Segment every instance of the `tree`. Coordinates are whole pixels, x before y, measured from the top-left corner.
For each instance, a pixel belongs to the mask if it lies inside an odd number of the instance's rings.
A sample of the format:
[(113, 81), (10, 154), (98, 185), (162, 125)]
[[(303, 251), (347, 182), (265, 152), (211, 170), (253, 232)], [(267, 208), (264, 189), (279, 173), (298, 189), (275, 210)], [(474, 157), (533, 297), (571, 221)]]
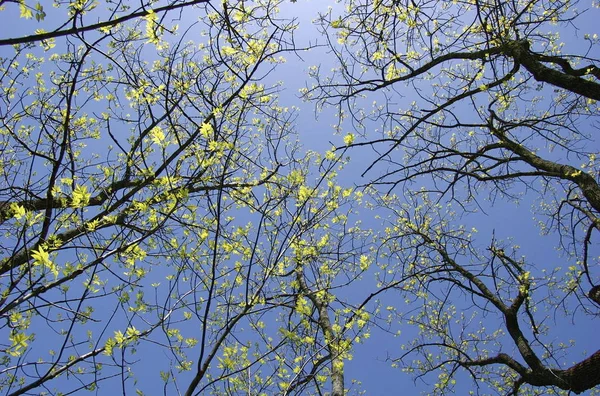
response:
[[(396, 274), (382, 279), (384, 286), (411, 277), (394, 288), (407, 299), (406, 314), (401, 306), (392, 307), (401, 322), (418, 325), (422, 333), (394, 363), (421, 376), (434, 372), (438, 374), (435, 393), (452, 393), (463, 372), (473, 380), (473, 392), (509, 394), (580, 393), (600, 385), (600, 351), (592, 351), (573, 363), (565, 335), (554, 332), (551, 322), (566, 317), (584, 326), (598, 315), (599, 303), (594, 237), (600, 229), (600, 209), (596, 133), (600, 84), (597, 33), (579, 30), (587, 18), (597, 18), (597, 4), (572, 1), (385, 1), (347, 0), (344, 13), (333, 10), (320, 18), (320, 28), (338, 65), (330, 76), (318, 68), (313, 68), (313, 85), (303, 90), (306, 98), (338, 108), (340, 130), (353, 127), (363, 139), (347, 139), (351, 150), (372, 148), (374, 158), (362, 176), (370, 176), (368, 185), (383, 192), (378, 204), (391, 212), (380, 259), (384, 272)], [(518, 255), (519, 248), (495, 237), (482, 242), (465, 224), (478, 211), (485, 211), (503, 202), (532, 204), (543, 234), (559, 237), (557, 259), (567, 263), (564, 270)], [(390, 193), (403, 191), (399, 198)], [(501, 330), (491, 328), (500, 322)]]
[[(599, 81), (596, 34), (575, 30), (594, 12), (569, 1), (523, 1), (347, 0), (345, 11), (333, 8), (317, 21), (336, 66), (331, 76), (318, 67), (310, 68), (314, 84), (303, 91), (305, 97), (338, 108), (337, 132), (346, 131), (342, 146), (320, 153), (303, 150), (295, 112), (275, 80), (285, 61), (318, 46), (299, 47), (294, 34), (298, 24), (279, 15), (280, 0), (171, 0), (139, 2), (56, 1), (53, 7), (26, 1), (0, 1), (4, 18), (20, 20), (14, 37), (0, 37), (0, 175), (0, 222), (4, 236), (0, 248), (0, 389), (7, 394), (67, 394), (84, 391), (180, 394), (333, 395), (362, 392), (346, 375), (355, 344), (372, 341), (371, 330), (393, 333), (414, 325), (419, 333), (396, 349), (387, 349), (391, 364), (424, 380), (434, 377), (433, 393), (444, 394), (469, 389), (473, 393), (538, 394), (598, 391), (600, 351), (577, 355), (557, 324), (566, 318), (581, 327), (595, 322), (600, 304), (595, 237), (599, 229), (600, 195), (595, 135)], [(533, 206), (546, 246), (558, 245), (555, 260), (546, 264), (530, 252), (535, 239), (511, 240), (511, 230), (483, 225), (481, 212), (515, 203)], [(365, 189), (349, 188), (347, 165), (353, 153), (367, 163)], [(511, 218), (517, 228), (525, 221)]]
[[(7, 19), (19, 12), (25, 33), (18, 37), (1, 37), (0, 82), (3, 91), (0, 118), (2, 141), (0, 211), (3, 239), (0, 249), (0, 340), (0, 389), (7, 394), (66, 394), (95, 389), (144, 392), (176, 394), (307, 394), (331, 388), (334, 395), (344, 394), (343, 359), (349, 355), (350, 341), (365, 331), (368, 314), (330, 292), (357, 280), (368, 267), (369, 233), (352, 224), (355, 202), (361, 195), (336, 184), (336, 171), (346, 160), (330, 151), (323, 155), (302, 152), (294, 132), (295, 111), (278, 103), (278, 84), (267, 85), (274, 69), (295, 51), (294, 22), (278, 18), (279, 1), (191, 1), (108, 2), (77, 1), (55, 2), (56, 10), (28, 1), (0, 2)], [(192, 24), (188, 15), (199, 16)]]

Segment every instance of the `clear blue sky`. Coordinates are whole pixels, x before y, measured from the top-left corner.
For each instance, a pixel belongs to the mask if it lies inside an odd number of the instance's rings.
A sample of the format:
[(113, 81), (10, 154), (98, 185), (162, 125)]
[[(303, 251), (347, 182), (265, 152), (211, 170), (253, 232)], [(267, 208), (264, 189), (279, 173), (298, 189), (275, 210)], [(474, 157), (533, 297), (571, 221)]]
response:
[[(521, 248), (521, 253), (536, 263), (537, 269), (561, 267), (565, 269), (571, 264), (568, 259), (556, 251), (557, 239), (552, 236), (542, 236), (531, 209), (538, 203), (526, 197), (517, 205), (500, 201), (491, 204), (484, 201), (484, 211), (465, 218), (463, 222), (468, 227), (477, 227), (480, 247), (488, 246), (493, 233), (497, 239), (512, 238)], [(411, 376), (391, 367), (385, 358), (399, 356), (401, 344), (405, 343), (415, 334), (415, 330), (402, 324), (397, 324), (394, 330), (401, 330), (400, 336), (394, 337), (376, 329), (371, 330), (371, 338), (363, 344), (356, 345), (353, 360), (346, 362), (348, 387), (352, 378), (362, 382), (362, 386), (357, 389), (366, 391), (365, 395), (417, 394), (421, 392), (428, 393), (432, 386), (419, 382), (415, 384)], [(325, 72), (335, 65), (323, 47), (302, 54), (302, 60), (288, 55), (288, 62), (280, 66), (270, 79), (284, 81), (280, 99), (282, 106), (296, 106), (300, 108), (297, 126), (300, 139), (305, 148), (322, 152), (330, 148), (332, 144), (342, 145), (342, 136), (333, 134), (333, 125), (336, 121), (332, 109), (325, 109), (316, 119), (313, 104), (304, 102), (299, 98), (298, 89), (310, 83), (306, 73), (310, 66), (319, 64)], [(576, 342), (562, 362), (578, 361), (598, 348), (595, 326), (580, 313), (575, 311), (573, 318), (577, 320), (576, 326), (567, 318), (550, 318), (548, 324), (553, 328), (550, 337), (567, 342), (572, 339)], [(286, 2), (282, 7), (282, 16), (298, 18), (300, 28), (296, 34), (298, 46), (324, 42), (311, 24), (311, 20), (330, 5), (340, 10), (341, 5), (314, 0), (300, 0), (296, 3)], [(153, 351), (140, 349), (136, 358), (141, 360), (135, 367), (136, 377), (142, 389), (149, 395), (161, 383), (152, 369), (157, 365), (168, 366), (169, 355), (157, 354)], [(340, 183), (350, 186), (364, 184), (373, 174), (367, 174), (364, 179), (357, 177), (374, 156), (365, 148), (351, 151), (352, 161), (340, 175)], [(355, 296), (354, 302), (360, 301), (371, 292), (374, 283), (372, 279), (366, 279), (363, 283), (356, 283), (351, 290), (345, 291), (350, 297)], [(17, 16), (5, 19), (5, 32), (2, 36), (19, 36), (26, 28)], [(580, 20), (581, 33), (598, 31), (596, 21), (599, 13), (596, 9), (594, 16)], [(390, 292), (382, 298), (382, 306), (402, 304), (402, 299)], [(381, 228), (381, 223), (365, 210), (364, 226), (376, 229)], [(456, 395), (468, 394), (473, 382), (467, 381), (458, 385)], [(119, 393), (119, 389), (110, 386), (101, 387), (99, 394)], [(565, 37), (566, 43), (573, 42), (574, 47), (566, 46), (574, 52), (581, 49), (576, 47), (579, 40)], [(503, 327), (503, 323), (487, 321), (486, 325), (491, 329)], [(600, 252), (597, 245), (592, 245), (591, 256), (598, 256)], [(194, 15), (185, 12), (184, 21), (194, 19)], [(46, 336), (50, 344), (53, 339), (52, 335), (37, 334), (39, 338)], [(375, 94), (366, 101), (382, 98)], [(353, 132), (349, 123), (344, 132)], [(53, 23), (52, 14), (49, 13), (48, 23)], [(517, 353), (511, 346), (507, 351)], [(397, 101), (411, 101), (409, 97)], [(377, 128), (374, 124), (365, 128)], [(2, 17), (8, 17), (5, 10)], [(148, 376), (143, 374), (147, 368)]]

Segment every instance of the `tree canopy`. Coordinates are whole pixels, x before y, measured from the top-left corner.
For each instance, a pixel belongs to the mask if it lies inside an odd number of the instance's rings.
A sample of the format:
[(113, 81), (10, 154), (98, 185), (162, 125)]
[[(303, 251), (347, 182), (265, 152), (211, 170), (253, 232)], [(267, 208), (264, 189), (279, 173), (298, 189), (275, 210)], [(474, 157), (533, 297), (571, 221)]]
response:
[[(599, 248), (600, 206), (598, 124), (600, 85), (598, 38), (591, 21), (600, 16), (597, 3), (562, 0), (532, 1), (346, 0), (314, 14), (311, 26), (287, 16), (312, 3), (276, 0), (166, 0), (137, 2), (78, 0), (45, 2), (0, 0), (0, 16), (15, 28), (0, 35), (0, 228), (0, 390), (8, 395), (119, 392), (124, 394), (315, 395), (371, 394), (386, 391), (362, 386), (360, 374), (349, 376), (349, 368), (372, 364), (353, 357), (363, 343), (403, 377), (430, 394), (542, 394), (597, 393), (600, 382), (600, 351), (594, 342), (568, 334), (569, 329), (592, 329), (600, 312)], [(323, 135), (321, 149), (308, 151), (304, 118), (314, 109)], [(307, 81), (298, 94), (285, 89), (293, 81)], [(305, 76), (289, 75), (290, 63), (306, 70)], [(540, 235), (523, 235), (522, 228)]]

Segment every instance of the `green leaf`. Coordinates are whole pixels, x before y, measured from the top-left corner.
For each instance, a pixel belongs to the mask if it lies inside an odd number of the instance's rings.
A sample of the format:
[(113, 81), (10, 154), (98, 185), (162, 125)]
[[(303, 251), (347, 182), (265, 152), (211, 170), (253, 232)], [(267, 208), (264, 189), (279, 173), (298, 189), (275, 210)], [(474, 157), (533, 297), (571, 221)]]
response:
[(26, 5), (24, 0), (21, 0), (19, 4), (20, 12), (20, 16), (21, 18), (30, 19), (33, 17), (33, 13), (31, 9)]

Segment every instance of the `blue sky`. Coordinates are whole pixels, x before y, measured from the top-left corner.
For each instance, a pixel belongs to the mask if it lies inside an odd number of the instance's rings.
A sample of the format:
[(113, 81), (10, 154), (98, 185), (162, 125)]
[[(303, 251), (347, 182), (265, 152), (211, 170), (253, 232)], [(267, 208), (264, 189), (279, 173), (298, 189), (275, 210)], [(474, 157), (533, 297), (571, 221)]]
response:
[[(491, 204), (482, 192), (481, 202), (484, 210), (461, 219), (466, 228), (477, 227), (477, 245), (483, 249), (489, 245), (492, 235), (498, 240), (511, 239), (522, 248), (518, 252), (534, 262), (537, 270), (550, 269), (560, 266), (565, 270), (573, 261), (556, 251), (557, 236), (542, 236), (533, 211), (539, 202), (528, 197), (523, 198), (518, 205), (500, 200)], [(333, 109), (327, 108), (315, 115), (313, 103), (301, 101), (298, 90), (311, 82), (307, 76), (309, 67), (319, 64), (325, 73), (336, 64), (324, 48), (316, 48), (301, 54), (302, 59), (289, 55), (287, 63), (279, 66), (269, 79), (283, 81), (280, 101), (283, 106), (295, 106), (299, 108), (296, 129), (303, 148), (323, 152), (331, 148), (331, 144), (343, 145), (343, 133), (356, 132), (350, 122), (342, 125), (342, 135), (334, 135), (335, 118)], [(400, 331), (400, 336), (394, 337), (374, 328), (371, 332), (371, 338), (364, 343), (355, 346), (353, 360), (346, 362), (346, 374), (347, 386), (351, 387), (350, 380), (355, 379), (362, 383), (361, 387), (351, 389), (364, 390), (366, 395), (416, 394), (420, 392), (428, 393), (431, 389), (431, 384), (413, 381), (413, 377), (391, 367), (385, 359), (397, 357), (400, 353), (400, 345), (406, 343), (416, 334), (415, 329), (402, 323), (395, 323), (391, 332)], [(567, 363), (577, 361), (598, 348), (595, 339), (595, 327), (590, 319), (576, 311), (572, 318), (554, 317), (550, 316), (547, 324), (553, 328), (548, 338), (568, 342), (572, 339), (577, 342), (560, 362)], [(300, 27), (296, 33), (297, 46), (324, 42), (311, 23), (319, 11), (324, 12), (330, 4), (337, 10), (342, 10), (341, 5), (313, 0), (300, 0), (296, 3), (284, 3), (281, 14), (285, 17), (297, 17)], [(340, 174), (339, 183), (346, 186), (365, 184), (375, 173), (370, 173), (362, 177), (357, 177), (374, 158), (374, 154), (366, 148), (356, 148), (348, 152), (352, 160)], [(159, 385), (160, 379), (154, 374), (147, 376), (143, 374), (146, 368), (150, 371), (159, 361), (163, 365), (171, 356), (160, 352), (141, 348), (135, 358), (141, 361), (135, 365), (136, 379), (149, 395)], [(359, 302), (373, 290), (375, 280), (366, 276), (364, 280), (343, 291), (351, 302)], [(3, 11), (9, 36), (17, 36), (29, 28), (18, 19), (16, 8), (12, 11)], [(376, 213), (363, 210), (361, 214), (364, 227), (381, 230), (381, 220), (375, 217)], [(596, 31), (595, 21), (598, 14), (596, 10), (578, 24), (581, 34)], [(382, 296), (381, 306), (398, 305), (403, 299), (392, 292)], [(456, 394), (467, 394), (473, 384), (469, 380), (457, 385)], [(576, 47), (580, 41), (566, 36), (567, 48), (579, 51), (585, 49)], [(109, 385), (101, 388), (100, 394), (119, 392), (118, 388)], [(490, 320), (485, 324), (490, 328), (501, 328), (503, 323)], [(377, 93), (365, 98), (365, 103), (382, 98)], [(40, 333), (38, 337), (53, 343), (53, 336)], [(368, 134), (379, 125), (363, 125)], [(598, 256), (600, 250), (593, 244), (591, 256)], [(194, 20), (194, 14), (186, 12), (183, 20)], [(49, 13), (47, 23), (53, 24), (53, 14)], [(596, 147), (590, 147), (590, 151), (598, 151), (597, 142), (592, 142)], [(399, 104), (410, 99), (408, 93), (406, 98), (397, 100)], [(160, 271), (152, 274), (160, 279)], [(418, 182), (427, 186), (428, 180)], [(509, 351), (517, 353), (513, 347), (509, 347)], [(585, 125), (593, 129), (598, 125)], [(572, 160), (576, 167), (579, 160)], [(571, 319), (576, 320), (577, 325), (573, 325)], [(187, 329), (191, 335), (195, 329)], [(597, 59), (598, 54), (589, 54)], [(90, 150), (99, 150), (97, 145)]]

